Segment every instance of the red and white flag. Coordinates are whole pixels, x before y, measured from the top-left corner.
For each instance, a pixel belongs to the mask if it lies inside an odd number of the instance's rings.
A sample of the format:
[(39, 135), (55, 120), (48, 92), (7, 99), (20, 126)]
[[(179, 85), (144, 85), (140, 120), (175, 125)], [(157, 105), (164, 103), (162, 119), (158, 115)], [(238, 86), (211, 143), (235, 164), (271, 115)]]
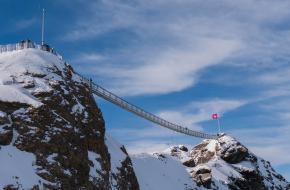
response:
[(213, 113), (215, 114), (212, 114), (212, 119), (219, 119), (219, 115), (217, 113)]

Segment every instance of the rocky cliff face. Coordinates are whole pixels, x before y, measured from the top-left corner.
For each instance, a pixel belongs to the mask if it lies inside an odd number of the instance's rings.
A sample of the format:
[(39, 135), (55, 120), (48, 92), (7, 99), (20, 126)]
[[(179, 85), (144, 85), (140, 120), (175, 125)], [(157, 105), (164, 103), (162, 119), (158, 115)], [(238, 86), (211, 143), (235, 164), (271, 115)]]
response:
[(180, 161), (183, 164), (197, 186), (196, 189), (227, 189), (258, 190), (265, 190), (270, 189), (281, 190), (290, 189), (290, 185), (281, 175), (276, 172), (268, 161), (258, 157), (252, 153), (242, 144), (233, 138), (225, 135), (224, 135), (215, 140), (205, 140), (190, 150), (184, 146), (175, 146), (160, 154), (157, 156), (162, 156), (169, 155)]
[(99, 189), (139, 189), (137, 180), (135, 176), (131, 161), (125, 149), (110, 138), (105, 136), (105, 124), (101, 112), (96, 105), (94, 98), (91, 96), (89, 86), (82, 79), (75, 75), (72, 67), (60, 60), (55, 56), (49, 53), (33, 49), (24, 50), (0, 54), (0, 173), (0, 189), (7, 189)]

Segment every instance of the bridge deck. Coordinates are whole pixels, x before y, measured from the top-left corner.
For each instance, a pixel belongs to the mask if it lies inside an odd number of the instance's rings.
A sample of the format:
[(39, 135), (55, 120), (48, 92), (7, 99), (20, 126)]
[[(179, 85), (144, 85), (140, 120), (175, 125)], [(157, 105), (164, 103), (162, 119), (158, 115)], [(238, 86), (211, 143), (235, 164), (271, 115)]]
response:
[(157, 124), (163, 127), (165, 127), (171, 130), (191, 136), (207, 139), (216, 139), (217, 135), (206, 134), (206, 133), (195, 131), (192, 130), (170, 122), (155, 115), (151, 113), (146, 111), (139, 107), (132, 104), (121, 98), (109, 91), (98, 85), (87, 79), (81, 75), (77, 74), (91, 86), (92, 93), (98, 96), (103, 98), (108, 101), (132, 113), (138, 116)]

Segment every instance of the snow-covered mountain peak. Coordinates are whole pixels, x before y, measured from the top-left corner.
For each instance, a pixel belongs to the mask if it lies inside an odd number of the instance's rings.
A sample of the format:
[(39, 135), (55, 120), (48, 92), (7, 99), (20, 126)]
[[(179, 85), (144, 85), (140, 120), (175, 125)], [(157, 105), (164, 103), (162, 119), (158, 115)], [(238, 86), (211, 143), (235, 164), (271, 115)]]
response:
[[(274, 189), (289, 189), (290, 187), (289, 183), (279, 174), (274, 170), (269, 162), (263, 159), (258, 157), (249, 151), (248, 148), (243, 145), (233, 137), (223, 134), (216, 140), (212, 140), (208, 139), (204, 140), (199, 144), (190, 149), (183, 145), (173, 146), (162, 152), (154, 153), (149, 159), (156, 158), (161, 166), (162, 167), (168, 163), (174, 164), (173, 168), (183, 169), (188, 175), (185, 179), (191, 179), (191, 183), (185, 180), (186, 184), (182, 189), (219, 189), (223, 190), (230, 189), (251, 189), (255, 190)], [(133, 159), (133, 164), (138, 165), (139, 161), (138, 157), (136, 155)], [(168, 182), (173, 187), (176, 182), (171, 183), (169, 178)], [(154, 171), (159, 170), (156, 166), (155, 168), (149, 168)], [(140, 171), (137, 165), (137, 178)], [(175, 169), (167, 172), (174, 173)], [(163, 178), (167, 174), (162, 174)], [(141, 187), (144, 184), (140, 183)], [(180, 165), (176, 162), (182, 163)], [(143, 160), (145, 159), (143, 155)], [(169, 188), (173, 190), (174, 188)]]
[(60, 59), (52, 53), (38, 49), (30, 48), (28, 49), (24, 49), (15, 51), (11, 51), (3, 53), (0, 53), (1, 68), (1, 72), (8, 73), (12, 75), (18, 75), (23, 74), (27, 72), (30, 72), (35, 74), (44, 75), (48, 74), (47, 69), (45, 68), (50, 68), (57, 67), (61, 71), (64, 67), (64, 61)]
[(65, 72), (66, 65), (64, 61), (60, 60), (58, 57), (51, 53), (44, 51), (36, 49), (25, 49), (21, 50), (2, 53), (0, 55), (0, 94), (1, 92), (0, 100), (7, 102), (19, 102), (25, 104), (33, 105), (34, 107), (38, 107), (42, 105), (42, 102), (38, 100), (36, 96), (47, 93), (52, 93), (53, 90), (52, 85), (58, 85), (63, 79), (63, 72)]

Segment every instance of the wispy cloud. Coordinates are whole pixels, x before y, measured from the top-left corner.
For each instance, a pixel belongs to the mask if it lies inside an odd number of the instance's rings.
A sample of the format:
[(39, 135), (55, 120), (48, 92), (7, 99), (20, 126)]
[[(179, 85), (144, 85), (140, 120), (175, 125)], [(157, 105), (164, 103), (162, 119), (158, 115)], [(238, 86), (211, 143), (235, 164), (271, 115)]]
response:
[(93, 63), (91, 62), (95, 63), (100, 61), (104, 61), (105, 60), (105, 56), (102, 55), (97, 53), (82, 53), (78, 55), (74, 60), (74, 62), (78, 63), (80, 62)]
[(162, 111), (158, 114), (164, 118), (181, 124), (185, 126), (187, 126), (195, 130), (202, 130), (201, 126), (199, 125), (202, 121), (203, 122), (211, 120), (211, 114), (214, 113), (218, 113), (222, 116), (225, 113), (238, 108), (246, 104), (248, 102), (241, 100), (225, 100), (215, 99), (217, 100), (212, 100), (204, 102), (193, 102), (186, 106), (180, 110)]
[(164, 50), (160, 50), (159, 52), (147, 59), (146, 63), (128, 68), (129, 66), (113, 68), (105, 65), (98, 73), (104, 77), (109, 76), (113, 76), (119, 83), (112, 83), (109, 87), (113, 90), (118, 92), (119, 94), (124, 95), (157, 94), (165, 94), (169, 92), (174, 92), (182, 90), (191, 86), (195, 83), (198, 76), (198, 71), (212, 65), (217, 64), (232, 53), (238, 46), (238, 43), (231, 41), (216, 39), (203, 39), (203, 45), (199, 48), (204, 50), (196, 50), (196, 47), (190, 47), (182, 49), (178, 49), (172, 48)]
[[(107, 52), (109, 58), (102, 62), (97, 62), (94, 69), (92, 64), (82, 68), (83, 72), (107, 79), (106, 86), (123, 95), (162, 94), (184, 90), (196, 84), (199, 78), (201, 71), (214, 65), (227, 63), (239, 67), (249, 67), (259, 69), (272, 62), (276, 57), (288, 57), (290, 36), (288, 31), (281, 28), (283, 22), (287, 21), (289, 14), (290, 3), (283, 1), (261, 1), (247, 0), (233, 2), (226, 0), (222, 2), (202, 1), (166, 1), (162, 0), (154, 1), (133, 1), (129, 2), (108, 0), (99, 2), (91, 1), (88, 5), (88, 11), (86, 15), (78, 20), (75, 27), (66, 34), (68, 40), (73, 41), (97, 39), (103, 35), (111, 34), (116, 31), (123, 31), (131, 34), (125, 44), (120, 48)], [(272, 80), (270, 76), (264, 76), (260, 80)]]
[(234, 136), (238, 137), (241, 141), (249, 147), (251, 151), (260, 156), (272, 162), (276, 165), (286, 164), (290, 164), (290, 154), (285, 153), (290, 149), (289, 139), (290, 133), (290, 127), (288, 126), (282, 127), (278, 126), (276, 127), (270, 127), (266, 128), (264, 127), (252, 129), (234, 130), (231, 132)]
[(261, 84), (272, 85), (281, 85), (286, 84), (290, 82), (290, 67), (287, 65), (280, 65), (282, 66), (278, 69), (266, 72), (263, 73), (256, 78), (255, 82), (257, 82)]

